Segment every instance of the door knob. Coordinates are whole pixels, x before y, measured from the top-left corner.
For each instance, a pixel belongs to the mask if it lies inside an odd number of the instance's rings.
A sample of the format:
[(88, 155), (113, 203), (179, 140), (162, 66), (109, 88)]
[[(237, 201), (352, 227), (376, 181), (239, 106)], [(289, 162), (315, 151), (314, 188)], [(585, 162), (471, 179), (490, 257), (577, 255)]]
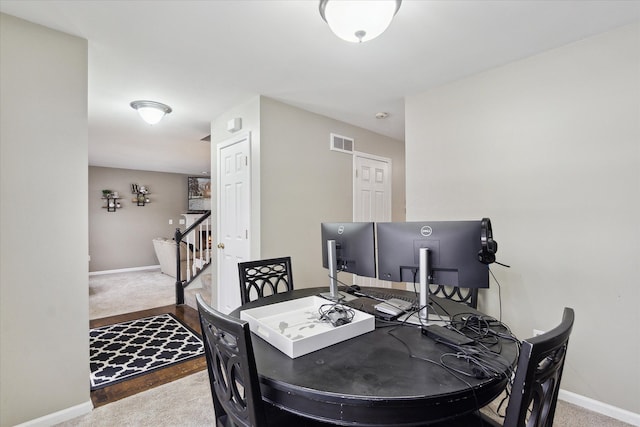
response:
[(224, 243), (220, 243), (216, 246), (220, 249), (224, 249), (225, 247)]

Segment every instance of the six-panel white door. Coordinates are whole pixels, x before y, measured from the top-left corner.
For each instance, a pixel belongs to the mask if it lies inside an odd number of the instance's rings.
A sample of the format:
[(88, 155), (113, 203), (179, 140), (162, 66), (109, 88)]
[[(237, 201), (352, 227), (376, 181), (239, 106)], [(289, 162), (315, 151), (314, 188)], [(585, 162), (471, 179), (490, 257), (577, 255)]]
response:
[[(390, 159), (357, 152), (354, 156), (354, 195), (353, 218), (354, 222), (391, 222), (391, 163)], [(391, 283), (370, 278), (355, 276), (355, 283), (362, 286), (373, 286), (390, 287)]]
[(237, 263), (250, 259), (250, 249), (250, 133), (219, 143), (217, 147), (218, 171), (218, 256), (218, 310), (224, 313), (228, 313), (241, 305)]

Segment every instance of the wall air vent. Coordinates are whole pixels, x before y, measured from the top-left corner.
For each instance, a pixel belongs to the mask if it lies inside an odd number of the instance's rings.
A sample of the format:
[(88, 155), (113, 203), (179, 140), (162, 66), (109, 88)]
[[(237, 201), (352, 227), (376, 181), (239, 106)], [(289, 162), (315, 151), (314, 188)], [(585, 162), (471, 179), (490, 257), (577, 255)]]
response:
[(344, 153), (353, 154), (354, 150), (354, 139), (339, 135), (331, 133), (330, 136), (330, 150), (335, 151), (343, 152)]

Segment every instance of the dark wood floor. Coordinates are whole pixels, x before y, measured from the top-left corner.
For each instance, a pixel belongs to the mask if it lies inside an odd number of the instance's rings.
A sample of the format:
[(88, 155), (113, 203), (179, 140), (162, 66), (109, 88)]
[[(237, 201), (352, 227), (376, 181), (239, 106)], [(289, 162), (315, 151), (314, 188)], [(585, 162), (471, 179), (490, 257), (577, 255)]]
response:
[[(98, 407), (178, 379), (206, 369), (206, 361), (204, 355), (199, 357), (128, 380), (90, 392), (94, 407)], [(197, 311), (191, 307), (184, 305), (179, 306), (171, 305), (162, 307), (98, 319), (90, 320), (90, 328), (94, 328), (166, 313), (172, 313), (192, 329), (201, 335), (201, 330)]]

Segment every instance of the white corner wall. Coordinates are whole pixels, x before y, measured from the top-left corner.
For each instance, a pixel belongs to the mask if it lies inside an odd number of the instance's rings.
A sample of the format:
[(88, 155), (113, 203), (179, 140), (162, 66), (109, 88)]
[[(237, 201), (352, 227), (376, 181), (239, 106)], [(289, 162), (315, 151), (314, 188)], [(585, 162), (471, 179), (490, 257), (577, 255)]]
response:
[[(639, 333), (640, 243), (640, 27), (636, 23), (407, 98), (406, 103), (407, 219), (479, 219), (484, 216), (492, 218), (494, 236), (499, 243), (498, 260), (512, 266), (509, 270), (495, 265), (491, 267), (501, 285), (503, 319), (521, 339), (532, 336), (533, 329), (547, 330), (558, 323), (564, 306), (574, 307), (576, 318), (561, 388), (634, 414), (640, 414), (640, 337)], [(495, 316), (499, 316), (499, 288), (493, 280), (491, 289), (484, 293), (480, 308)]]
[[(18, 19), (5, 14), (0, 14), (0, 208), (0, 426), (10, 426), (62, 412), (70, 417), (91, 409), (89, 394), (88, 280), (87, 181), (87, 41)], [(52, 424), (63, 419), (53, 417), (40, 424)]]

